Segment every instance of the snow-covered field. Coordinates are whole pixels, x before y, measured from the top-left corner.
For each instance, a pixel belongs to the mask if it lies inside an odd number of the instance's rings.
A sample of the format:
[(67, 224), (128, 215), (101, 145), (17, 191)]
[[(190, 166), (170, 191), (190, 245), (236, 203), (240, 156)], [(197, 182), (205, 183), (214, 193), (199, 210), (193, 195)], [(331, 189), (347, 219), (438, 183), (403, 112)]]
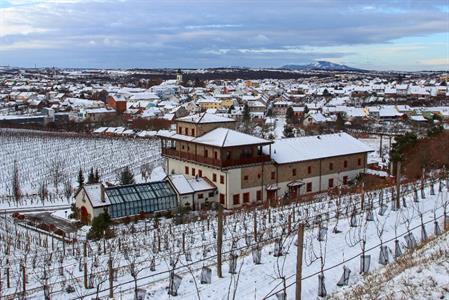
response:
[(445, 232), (440, 236), (430, 241), (414, 252), (407, 253), (400, 259), (384, 268), (370, 274), (352, 286), (335, 293), (332, 298), (339, 299), (444, 299), (449, 299), (449, 232)]
[[(116, 238), (83, 244), (82, 234), (78, 234), (78, 242), (71, 244), (49, 239), (44, 235), (15, 225), (11, 217), (0, 218), (0, 242), (4, 245), (7, 240), (14, 251), (5, 252), (8, 247), (0, 247), (2, 270), (9, 269), (12, 287), (2, 289), (3, 295), (19, 292), (22, 286), (20, 263), (26, 266), (28, 299), (42, 299), (44, 284), (51, 293), (52, 299), (77, 299), (81, 297), (93, 298), (98, 290), (98, 295), (105, 299), (108, 294), (108, 259), (112, 258), (112, 265), (115, 271), (114, 296), (132, 300), (134, 287), (133, 275), (138, 279), (136, 284), (151, 299), (163, 299), (174, 298), (167, 294), (170, 271), (182, 278), (177, 294), (179, 299), (227, 299), (235, 295), (235, 299), (250, 299), (274, 298), (276, 293), (283, 291), (284, 282), (288, 300), (294, 298), (296, 263), (296, 229), (300, 221), (308, 224), (304, 236), (302, 291), (303, 299), (316, 299), (318, 291), (318, 275), (323, 271), (325, 287), (328, 293), (338, 291), (337, 283), (345, 266), (351, 270), (349, 285), (361, 280), (360, 269), (360, 255), (364, 244), (365, 255), (371, 256), (370, 272), (381, 267), (379, 260), (380, 244), (389, 248), (394, 252), (406, 250), (405, 234), (412, 233), (418, 243), (421, 239), (423, 225), (428, 236), (434, 235), (435, 222), (441, 227), (444, 208), (449, 204), (447, 182), (435, 184), (433, 196), (430, 188), (414, 193), (411, 186), (404, 187), (401, 210), (392, 210), (391, 189), (367, 193), (362, 210), (360, 194), (334, 199), (322, 198), (320, 202), (308, 204), (294, 204), (280, 208), (258, 209), (254, 218), (254, 211), (236, 213), (225, 218), (223, 241), (223, 278), (217, 278), (216, 259), (216, 238), (217, 222), (213, 215), (204, 220), (184, 225), (174, 225), (171, 220), (162, 220), (157, 229), (155, 220), (115, 226)], [(200, 279), (202, 267), (210, 267), (212, 284), (201, 284)], [(236, 257), (235, 274), (228, 273), (233, 256)], [(253, 249), (255, 256), (260, 249), (261, 264), (253, 263)], [(85, 267), (87, 271), (87, 283), (93, 287), (83, 288)], [(391, 252), (387, 249), (388, 261), (394, 260)], [(395, 249), (395, 240), (398, 240), (399, 249)], [(2, 286), (7, 286), (3, 275)], [(256, 223), (257, 234), (253, 234)], [(321, 231), (321, 242), (317, 239)]]
[[(76, 181), (80, 167), (84, 172), (86, 181), (90, 168), (98, 169), (102, 181), (114, 181), (120, 169), (126, 166), (130, 166), (138, 180), (146, 180), (142, 176), (143, 172), (148, 178), (153, 168), (161, 163), (159, 143), (156, 139), (137, 139), (92, 137), (69, 134), (65, 134), (20, 130), (0, 129), (0, 151), (2, 155), (0, 166), (0, 208), (21, 207), (66, 204), (71, 201), (68, 196), (68, 192), (76, 187)], [(18, 181), (22, 197), (19, 202), (14, 200), (12, 185), (15, 166), (18, 174)], [(44, 186), (47, 191), (47, 196), (43, 203), (42, 198), (39, 194)]]

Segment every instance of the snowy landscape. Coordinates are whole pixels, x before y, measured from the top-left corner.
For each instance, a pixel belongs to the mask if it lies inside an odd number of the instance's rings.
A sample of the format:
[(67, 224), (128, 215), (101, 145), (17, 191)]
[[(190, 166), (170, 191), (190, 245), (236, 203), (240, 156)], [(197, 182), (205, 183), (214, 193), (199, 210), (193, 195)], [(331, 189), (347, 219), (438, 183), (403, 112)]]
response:
[[(160, 155), (159, 142), (155, 139), (121, 138), (106, 138), (72, 134), (47, 133), (18, 130), (0, 129), (0, 141), (3, 158), (0, 164), (0, 205), (1, 209), (17, 208), (44, 207), (62, 205), (68, 206), (72, 203), (71, 196), (76, 190), (76, 180), (80, 169), (86, 173), (92, 168), (98, 171), (103, 181), (115, 182), (122, 168), (129, 165), (139, 181), (151, 180), (151, 171), (160, 165)], [(13, 190), (13, 185), (15, 173), (20, 184), (20, 199), (16, 199)]]
[(403, 300), (449, 299), (449, 0), (356, 1), (338, 0), (302, 1), (281, 0), (247, 1), (170, 0), (166, 1), (0, 0), (0, 300), (169, 300)]
[[(210, 298), (227, 298), (234, 294), (238, 298), (271, 298), (284, 292), (290, 300), (295, 292), (295, 283), (298, 227), (300, 223), (305, 224), (303, 244), (302, 295), (306, 298), (316, 298), (321, 292), (338, 297), (350, 292), (368, 278), (360, 274), (374, 271), (398, 260), (404, 255), (410, 255), (416, 246), (430, 238), (447, 239), (447, 233), (440, 237), (449, 220), (444, 220), (444, 215), (449, 207), (448, 181), (432, 181), (419, 183), (402, 186), (401, 207), (397, 210), (389, 189), (373, 191), (363, 195), (357, 194), (338, 198), (320, 197), (313, 203), (235, 213), (225, 217), (223, 236), (223, 278), (217, 278), (216, 259), (217, 220), (215, 215), (205, 215), (203, 220), (184, 225), (175, 225), (170, 220), (148, 221), (113, 227), (118, 237), (96, 241), (85, 241), (81, 239), (63, 242), (31, 229), (25, 224), (3, 215), (1, 225), (1, 240), (9, 246), (2, 248), (3, 270), (7, 272), (11, 287), (2, 289), (2, 297), (20, 292), (23, 285), (23, 272), (26, 272), (27, 299), (41, 299), (46, 292), (54, 299), (73, 299), (81, 297), (107, 296), (110, 291), (108, 261), (112, 260), (113, 280), (112, 293), (124, 299), (133, 299), (135, 292), (146, 294), (148, 298), (169, 299), (175, 294), (183, 299)], [(447, 274), (443, 272), (438, 279), (447, 283)], [(345, 269), (350, 271), (347, 278), (341, 279)], [(448, 253), (443, 243), (439, 253)], [(318, 285), (320, 275), (324, 275), (322, 285)], [(171, 287), (170, 273), (176, 283)], [(87, 278), (87, 289), (82, 285)], [(361, 264), (362, 256), (365, 260), (365, 265)], [(82, 231), (76, 234), (82, 238)], [(433, 292), (442, 294), (442, 290)]]

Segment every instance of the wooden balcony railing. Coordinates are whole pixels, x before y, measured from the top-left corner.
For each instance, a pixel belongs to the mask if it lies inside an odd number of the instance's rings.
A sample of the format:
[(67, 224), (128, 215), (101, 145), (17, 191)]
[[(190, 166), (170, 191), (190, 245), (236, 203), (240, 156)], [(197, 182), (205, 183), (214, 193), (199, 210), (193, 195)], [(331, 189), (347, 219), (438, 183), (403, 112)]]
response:
[(271, 160), (270, 156), (266, 155), (260, 155), (253, 157), (242, 157), (239, 159), (228, 159), (223, 161), (218, 159), (208, 158), (190, 153), (178, 151), (174, 149), (168, 148), (162, 148), (162, 154), (169, 157), (187, 160), (204, 164), (220, 167), (227, 167), (243, 165), (267, 162)]

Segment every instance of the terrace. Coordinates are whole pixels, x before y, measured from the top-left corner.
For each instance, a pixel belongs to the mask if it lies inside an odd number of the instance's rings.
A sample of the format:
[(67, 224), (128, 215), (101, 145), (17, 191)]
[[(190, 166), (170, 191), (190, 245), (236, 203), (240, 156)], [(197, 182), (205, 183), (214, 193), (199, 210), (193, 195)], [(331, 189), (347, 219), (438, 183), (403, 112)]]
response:
[(228, 159), (224, 160), (206, 157), (195, 154), (179, 151), (175, 149), (171, 148), (163, 148), (161, 153), (165, 156), (182, 160), (185, 160), (223, 168), (242, 165), (254, 164), (272, 161), (270, 155), (261, 154), (254, 156), (242, 156), (238, 159)]

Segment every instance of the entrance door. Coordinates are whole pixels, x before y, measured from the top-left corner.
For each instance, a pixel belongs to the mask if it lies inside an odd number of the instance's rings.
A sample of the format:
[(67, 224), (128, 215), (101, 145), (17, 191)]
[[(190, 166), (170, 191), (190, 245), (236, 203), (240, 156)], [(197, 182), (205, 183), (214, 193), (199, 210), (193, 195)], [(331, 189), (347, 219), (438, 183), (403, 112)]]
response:
[(81, 223), (86, 224), (88, 223), (88, 212), (87, 210), (83, 205), (80, 210), (80, 219)]
[(274, 204), (275, 198), (275, 191), (273, 190), (268, 190), (267, 193), (267, 206), (270, 206), (273, 202)]
[(297, 196), (297, 192), (298, 188), (297, 186), (292, 186), (290, 187), (289, 188), (289, 195), (291, 200), (296, 200)]

